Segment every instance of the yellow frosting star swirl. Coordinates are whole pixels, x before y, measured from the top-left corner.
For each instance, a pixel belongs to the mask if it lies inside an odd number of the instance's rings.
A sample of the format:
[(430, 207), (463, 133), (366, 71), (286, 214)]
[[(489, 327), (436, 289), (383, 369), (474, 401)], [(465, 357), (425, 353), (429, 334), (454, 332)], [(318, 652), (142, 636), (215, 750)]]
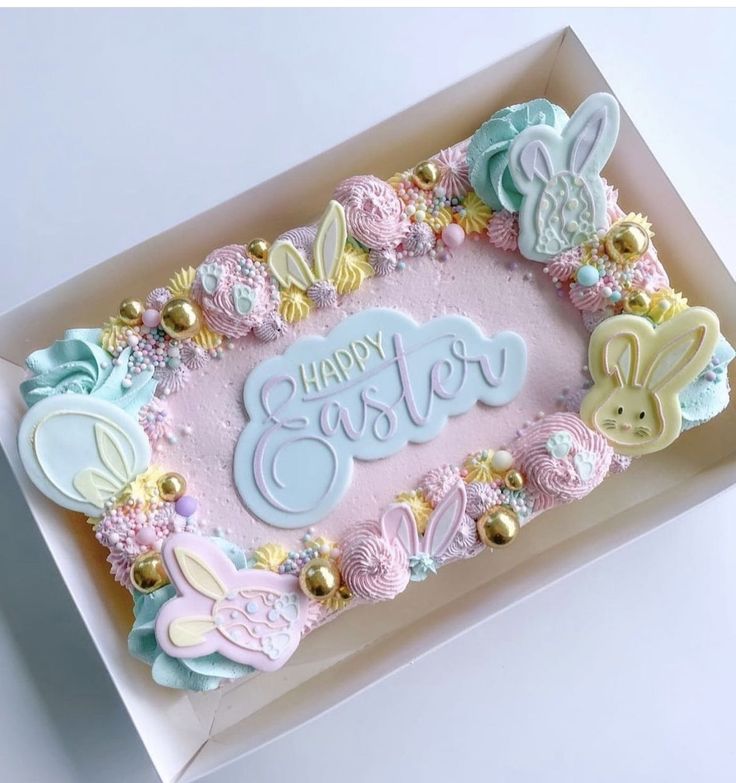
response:
[(492, 214), (491, 209), (479, 198), (475, 192), (470, 191), (463, 201), (464, 214), (459, 212), (456, 217), (456, 222), (458, 222), (467, 234), (484, 232)]
[(302, 320), (308, 316), (312, 308), (311, 302), (304, 292), (296, 286), (292, 285), (281, 291), (281, 301), (280, 310), (283, 317), (288, 323), (293, 323)]
[(279, 544), (266, 544), (254, 550), (253, 557), (255, 562), (254, 567), (261, 570), (267, 570), (277, 572), (280, 565), (286, 560), (288, 553), (286, 549)]
[(409, 506), (411, 510), (419, 533), (423, 534), (432, 511), (432, 507), (430, 503), (420, 491), (416, 491), (405, 492), (398, 495), (395, 499), (397, 503), (403, 503)]
[(339, 294), (348, 294), (358, 289), (366, 279), (373, 275), (373, 269), (368, 260), (368, 252), (357, 248), (348, 243), (335, 275), (335, 286)]

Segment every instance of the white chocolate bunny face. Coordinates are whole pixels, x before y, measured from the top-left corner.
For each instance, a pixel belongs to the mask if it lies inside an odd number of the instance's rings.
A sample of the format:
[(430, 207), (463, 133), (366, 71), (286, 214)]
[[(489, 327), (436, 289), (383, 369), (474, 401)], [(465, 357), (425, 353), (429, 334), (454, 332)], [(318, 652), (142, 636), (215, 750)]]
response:
[(661, 436), (664, 429), (664, 422), (660, 405), (655, 397), (644, 388), (633, 389), (615, 386), (610, 396), (596, 411), (594, 420), (597, 430), (602, 433), (616, 450), (621, 452), (622, 448), (635, 448), (643, 443), (649, 442)]
[(581, 419), (606, 438), (618, 453), (629, 456), (636, 456), (660, 450), (676, 439), (680, 432), (682, 421), (678, 393), (697, 377), (709, 362), (719, 338), (719, 324), (716, 315), (708, 309), (696, 307), (687, 310), (656, 328), (645, 318), (633, 315), (614, 316), (602, 322), (592, 334), (589, 349), (589, 367), (594, 384), (581, 404)]
[(600, 174), (614, 147), (619, 130), (619, 107), (613, 96), (598, 92), (584, 101), (561, 131), (546, 125), (534, 125), (521, 132), (514, 141), (509, 152), (509, 169), (516, 187), (523, 196), (519, 216), (519, 250), (527, 259), (546, 262), (562, 252), (585, 242), (606, 226), (606, 206), (605, 189)]

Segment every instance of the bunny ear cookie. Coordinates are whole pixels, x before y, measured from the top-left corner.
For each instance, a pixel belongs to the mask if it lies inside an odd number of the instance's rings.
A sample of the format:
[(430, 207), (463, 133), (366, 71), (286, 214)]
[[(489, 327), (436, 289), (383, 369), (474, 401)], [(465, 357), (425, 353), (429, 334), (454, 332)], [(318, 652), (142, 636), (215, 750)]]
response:
[(622, 315), (606, 319), (592, 334), (589, 349), (589, 366), (594, 385), (583, 400), (581, 407), (581, 418), (593, 429), (601, 433), (618, 453), (628, 456), (638, 456), (663, 449), (678, 437), (683, 422), (678, 394), (704, 370), (714, 352), (719, 338), (719, 324), (717, 316), (707, 308), (695, 307), (687, 310), (656, 328), (647, 320), (637, 315)]
[(523, 130), (513, 142), (509, 155), (509, 169), (515, 185), (522, 195), (519, 219), (519, 250), (527, 259), (546, 262), (561, 253), (583, 243), (606, 227), (606, 210), (605, 189), (600, 174), (614, 147), (619, 130), (619, 107), (612, 95), (598, 92), (585, 100), (561, 130), (545, 125), (534, 125)]

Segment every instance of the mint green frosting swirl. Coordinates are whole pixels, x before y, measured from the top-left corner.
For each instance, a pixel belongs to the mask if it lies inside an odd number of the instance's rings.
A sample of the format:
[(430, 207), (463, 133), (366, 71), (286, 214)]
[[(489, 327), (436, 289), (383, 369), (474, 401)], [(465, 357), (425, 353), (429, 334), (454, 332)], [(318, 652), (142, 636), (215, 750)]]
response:
[[(215, 689), (225, 680), (241, 678), (254, 671), (252, 667), (231, 661), (217, 653), (197, 658), (180, 659), (171, 657), (161, 650), (155, 636), (155, 621), (161, 607), (176, 594), (173, 585), (167, 585), (150, 594), (145, 594), (135, 591), (134, 611), (135, 620), (128, 637), (128, 647), (131, 655), (152, 667), (153, 680), (164, 687), (196, 691), (206, 691)], [(239, 548), (222, 538), (212, 537), (238, 569), (247, 567), (245, 555)]]
[(426, 553), (420, 553), (409, 558), (410, 576), (410, 581), (424, 581), (430, 574), (437, 574), (437, 569), (436, 562), (431, 556)]
[(27, 358), (26, 365), (34, 376), (21, 383), (20, 391), (28, 407), (50, 396), (68, 393), (87, 394), (112, 402), (136, 417), (140, 408), (152, 399), (156, 386), (152, 369), (133, 376), (131, 385), (126, 387), (122, 384), (127, 372), (128, 361), (132, 348), (127, 348), (120, 354), (118, 365), (113, 364), (111, 355), (100, 346), (100, 329), (78, 329), (67, 331), (62, 339), (47, 348), (36, 351)]
[(729, 387), (727, 367), (736, 354), (732, 346), (721, 336), (714, 353), (709, 363), (696, 379), (692, 382), (680, 393), (679, 398), (682, 415), (682, 431), (687, 430), (706, 422), (720, 413), (727, 407), (729, 400)]
[(516, 105), (498, 111), (475, 132), (468, 146), (467, 159), (471, 185), (481, 199), (495, 211), (503, 209), (512, 212), (519, 212), (522, 196), (515, 186), (508, 168), (509, 148), (518, 134), (529, 126), (544, 124), (561, 131), (569, 119), (564, 110), (544, 99), (537, 99)]

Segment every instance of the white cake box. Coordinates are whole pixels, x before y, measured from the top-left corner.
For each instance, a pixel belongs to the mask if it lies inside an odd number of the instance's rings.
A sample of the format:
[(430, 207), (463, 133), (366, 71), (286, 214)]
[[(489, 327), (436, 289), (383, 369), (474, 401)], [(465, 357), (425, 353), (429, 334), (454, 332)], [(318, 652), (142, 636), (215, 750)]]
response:
[[(569, 29), (536, 43), (329, 151), (86, 272), (0, 317), (0, 439), (36, 522), (162, 780), (192, 781), (293, 729), (543, 586), (684, 512), (733, 483), (736, 476), (736, 410), (733, 406), (714, 422), (690, 432), (666, 450), (640, 460), (623, 476), (612, 478), (583, 501), (547, 513), (530, 523), (512, 548), (451, 565), (420, 586), (415, 585), (390, 603), (358, 608), (307, 637), (285, 669), (200, 695), (160, 688), (152, 681), (149, 668), (130, 657), (126, 642), (133, 617), (130, 596), (109, 577), (104, 550), (77, 517), (48, 502), (30, 485), (19, 465), (15, 437), (25, 407), (18, 392), (23, 359), (31, 350), (51, 344), (68, 327), (99, 325), (115, 308), (123, 292), (134, 292), (163, 283), (180, 266), (199, 263), (211, 248), (261, 235), (269, 237), (316, 217), (338, 180), (359, 172), (387, 176), (471, 134), (494, 110), (539, 96), (573, 110), (588, 93), (611, 90), (577, 37)], [(684, 290), (691, 302), (709, 306), (719, 314), (724, 335), (736, 342), (736, 284), (622, 108), (621, 130), (616, 149), (604, 172), (620, 191), (621, 206), (648, 214), (657, 231), (657, 247), (675, 287)], [(697, 271), (685, 262), (697, 257)]]

